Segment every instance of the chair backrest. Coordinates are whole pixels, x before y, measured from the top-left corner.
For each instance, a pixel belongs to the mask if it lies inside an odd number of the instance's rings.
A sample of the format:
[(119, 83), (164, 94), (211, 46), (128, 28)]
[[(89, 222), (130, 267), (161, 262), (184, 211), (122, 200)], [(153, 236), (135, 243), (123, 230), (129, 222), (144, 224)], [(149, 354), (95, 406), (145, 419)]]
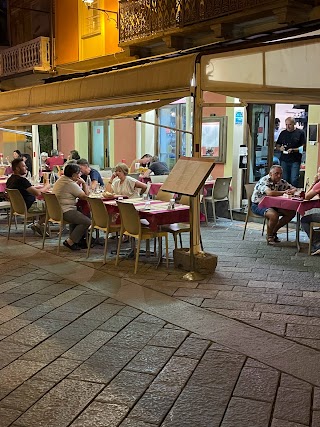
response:
[(228, 197), (229, 193), (229, 188), (232, 177), (226, 177), (222, 178), (216, 178), (212, 193), (212, 198), (215, 200), (222, 200)]
[(102, 178), (106, 178), (110, 179), (110, 178), (112, 175), (112, 170), (110, 167), (109, 169), (101, 170), (99, 172)]
[(60, 203), (56, 195), (52, 193), (43, 193), (44, 198), (48, 215), (51, 220), (59, 222), (63, 221), (63, 215)]
[(27, 210), (25, 202), (22, 195), (19, 190), (15, 189), (6, 189), (7, 192), (13, 212), (14, 213), (21, 215), (25, 215), (27, 214)]
[(248, 200), (248, 207), (250, 207), (252, 202), (251, 203), (251, 199), (256, 183), (247, 183), (249, 184), (245, 184), (246, 196)]
[(139, 180), (139, 173), (128, 173), (128, 176), (130, 176), (135, 179), (138, 180)]
[(91, 210), (92, 218), (92, 222), (93, 226), (97, 226), (101, 228), (105, 228), (105, 229), (109, 227), (109, 220), (110, 218), (106, 209), (105, 205), (104, 205), (102, 200), (97, 198), (88, 198), (88, 202)]
[(182, 195), (180, 199), (179, 203), (185, 205), (190, 206), (190, 197), (185, 195)]
[(170, 199), (174, 198), (174, 194), (172, 193), (166, 192), (162, 190), (160, 188), (156, 196), (156, 200), (160, 200), (165, 202), (169, 202), (170, 200)]
[(164, 183), (168, 177), (168, 175), (151, 175), (150, 178), (152, 183)]
[(140, 234), (141, 228), (141, 224), (139, 215), (137, 211), (132, 203), (118, 202), (117, 202), (120, 214), (121, 220), (121, 224), (125, 231), (130, 232), (128, 233), (136, 235)]
[(89, 167), (98, 171), (100, 171), (100, 165), (96, 164), (90, 164)]

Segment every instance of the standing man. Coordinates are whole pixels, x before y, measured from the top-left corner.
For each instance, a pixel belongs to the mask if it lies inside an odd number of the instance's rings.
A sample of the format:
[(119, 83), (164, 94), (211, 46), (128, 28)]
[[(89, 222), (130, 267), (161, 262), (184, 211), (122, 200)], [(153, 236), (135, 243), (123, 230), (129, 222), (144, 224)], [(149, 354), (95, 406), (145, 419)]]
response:
[(90, 188), (94, 191), (98, 185), (104, 186), (104, 183), (102, 178), (99, 172), (95, 169), (91, 168), (87, 160), (85, 159), (80, 159), (76, 162), (80, 167), (81, 174), (81, 178), (86, 182), (89, 175), (91, 183)]
[(22, 158), (15, 158), (12, 162), (13, 173), (8, 179), (6, 185), (8, 189), (15, 189), (19, 190), (25, 202), (28, 212), (33, 213), (39, 213), (39, 221), (34, 223), (31, 227), (32, 230), (36, 232), (42, 236), (44, 231), (45, 211), (45, 205), (43, 200), (36, 201), (36, 197), (41, 196), (41, 194), (48, 191), (50, 187), (50, 184), (44, 186), (40, 189), (38, 189), (32, 185), (25, 177), (27, 170), (26, 166)]
[(286, 129), (281, 132), (277, 141), (277, 149), (281, 151), (280, 164), (283, 170), (283, 178), (294, 186), (298, 187), (299, 174), (302, 155), (298, 149), (306, 144), (306, 138), (305, 133), (301, 130), (295, 128), (295, 119), (292, 117), (288, 117), (285, 121)]
[(276, 232), (282, 227), (290, 222), (294, 217), (296, 213), (295, 211), (277, 208), (260, 208), (259, 203), (263, 198), (265, 196), (281, 196), (284, 194), (293, 194), (297, 190), (294, 187), (282, 178), (282, 170), (281, 166), (275, 165), (270, 168), (269, 174), (261, 178), (256, 184), (253, 192), (251, 202), (252, 200), (251, 208), (252, 212), (260, 216), (267, 218), (267, 244), (274, 244), (280, 242)]

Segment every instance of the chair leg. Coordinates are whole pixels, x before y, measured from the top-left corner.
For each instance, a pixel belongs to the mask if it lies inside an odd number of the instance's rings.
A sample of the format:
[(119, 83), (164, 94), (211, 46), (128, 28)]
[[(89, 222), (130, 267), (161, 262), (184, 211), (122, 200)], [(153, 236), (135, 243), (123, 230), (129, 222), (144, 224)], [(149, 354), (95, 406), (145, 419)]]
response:
[(107, 249), (108, 245), (108, 230), (106, 230), (105, 234), (105, 238), (104, 253), (104, 260), (103, 264), (106, 264)]
[[(165, 235), (166, 251), (166, 267), (169, 268), (169, 258), (168, 243), (168, 234)], [(181, 238), (181, 235), (180, 236)]]
[(216, 216), (215, 203), (216, 202), (212, 201), (213, 219), (214, 217), (214, 225), (216, 225)]
[(288, 240), (289, 242), (289, 224), (287, 224), (286, 227), (287, 242)]
[(203, 199), (204, 212), (205, 216), (206, 224), (208, 227), (208, 219), (207, 208), (206, 201), (207, 200)]
[(58, 241), (57, 254), (61, 253), (60, 252), (61, 239), (63, 230), (64, 228), (64, 223), (62, 222), (60, 223), (59, 234)]
[(264, 235), (264, 231), (266, 222), (266, 217), (264, 217), (263, 225), (262, 230), (262, 235), (261, 233), (262, 237)]
[(177, 237), (176, 233), (172, 233), (172, 234), (174, 241), (175, 248), (176, 250), (178, 246), (177, 241)]
[(134, 273), (135, 275), (137, 272), (139, 256), (140, 252), (141, 240), (139, 237), (136, 250), (135, 264)]
[(42, 244), (42, 251), (44, 248), (45, 242), (47, 229), (48, 227), (48, 219), (46, 216), (45, 222), (43, 235)]
[(120, 250), (123, 234), (123, 231), (120, 231), (120, 236), (118, 240), (118, 243), (117, 252), (115, 265), (117, 266), (118, 265)]
[(11, 225), (12, 221), (12, 216), (13, 216), (11, 212), (10, 211), (9, 222), (8, 227), (7, 240), (9, 240), (10, 236)]
[(231, 204), (229, 198), (228, 199), (229, 210), (230, 214), (231, 222), (233, 222), (232, 209)]
[(26, 233), (27, 219), (25, 216), (24, 220), (24, 224), (23, 239), (23, 243), (25, 243)]
[(89, 235), (89, 240), (87, 246), (87, 254), (86, 258), (88, 258), (90, 254), (91, 244), (92, 241), (93, 227), (94, 229), (93, 225), (91, 225)]
[(182, 242), (182, 233), (179, 233), (179, 237), (180, 245), (181, 249), (183, 247)]
[(203, 242), (202, 241), (201, 230), (200, 232), (200, 237), (199, 235), (200, 239), (200, 246), (202, 251), (204, 251)]
[(309, 240), (308, 255), (311, 255), (312, 242), (313, 238), (313, 225), (311, 221), (310, 226), (310, 231)]
[(246, 232), (247, 227), (248, 219), (246, 218), (244, 229), (243, 233), (242, 240), (244, 240)]

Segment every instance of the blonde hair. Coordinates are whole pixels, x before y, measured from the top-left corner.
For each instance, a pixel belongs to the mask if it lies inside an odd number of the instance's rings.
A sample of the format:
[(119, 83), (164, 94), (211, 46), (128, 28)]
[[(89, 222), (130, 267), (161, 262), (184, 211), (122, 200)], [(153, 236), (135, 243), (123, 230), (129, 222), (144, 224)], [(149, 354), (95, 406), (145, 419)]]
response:
[(115, 167), (115, 171), (120, 170), (126, 175), (128, 174), (129, 170), (128, 166), (124, 163), (120, 163), (122, 162), (118, 163)]

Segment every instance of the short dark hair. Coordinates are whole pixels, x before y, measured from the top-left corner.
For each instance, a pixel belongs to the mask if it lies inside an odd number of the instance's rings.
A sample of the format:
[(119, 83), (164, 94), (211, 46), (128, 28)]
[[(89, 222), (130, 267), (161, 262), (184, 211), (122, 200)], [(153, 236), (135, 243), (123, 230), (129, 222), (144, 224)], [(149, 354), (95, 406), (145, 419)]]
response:
[(72, 177), (72, 175), (76, 173), (77, 175), (80, 171), (80, 166), (75, 163), (70, 163), (66, 165), (64, 169), (64, 175), (70, 178)]
[(87, 160), (83, 158), (81, 160), (80, 158), (77, 162), (78, 165), (89, 166), (89, 164), (88, 160)]
[(12, 169), (13, 171), (17, 170), (20, 163), (24, 161), (20, 156), (19, 158), (13, 159), (11, 165), (12, 165)]
[(21, 156), (22, 158), (20, 150), (17, 149), (12, 152), (16, 152), (20, 158)]

